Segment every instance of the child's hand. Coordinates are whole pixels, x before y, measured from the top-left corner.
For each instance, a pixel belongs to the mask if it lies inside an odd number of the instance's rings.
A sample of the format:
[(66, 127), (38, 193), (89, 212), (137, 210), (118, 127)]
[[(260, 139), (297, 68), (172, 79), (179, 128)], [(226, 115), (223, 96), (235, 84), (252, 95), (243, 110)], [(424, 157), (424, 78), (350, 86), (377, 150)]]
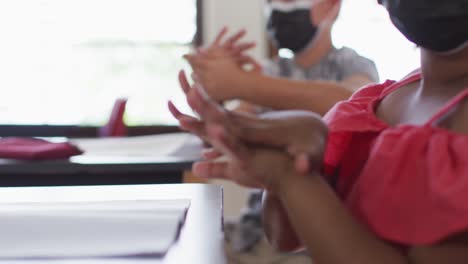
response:
[(203, 86), (206, 91), (210, 96), (212, 98), (218, 102), (220, 102), (236, 98), (237, 94), (241, 93), (240, 89), (244, 87), (242, 83), (251, 73), (247, 72), (241, 67), (237, 63), (234, 59), (228, 56), (214, 56), (216, 57), (200, 54), (194, 55), (186, 55), (185, 57), (189, 62), (192, 67), (193, 71), (192, 79), (197, 83)]
[(246, 152), (242, 150), (240, 143), (259, 145), (276, 148), (286, 152), (295, 157), (296, 170), (304, 175), (312, 170), (316, 169), (320, 166), (326, 142), (327, 130), (319, 117), (311, 113), (300, 111), (291, 111), (270, 113), (265, 115), (260, 118), (253, 116), (244, 115), (227, 111), (209, 99), (203, 92), (200, 87), (191, 88), (183, 72), (181, 72), (179, 78), (183, 89), (187, 96), (188, 103), (201, 117), (203, 121), (188, 116), (181, 113), (170, 103), (169, 108), (173, 114), (179, 121), (182, 127), (198, 135), (205, 140), (211, 142), (212, 140), (208, 134), (210, 127), (223, 127), (232, 141), (227, 149), (217, 149), (224, 154), (228, 154), (232, 157), (236, 157)]
[(295, 166), (298, 172), (302, 174), (306, 174), (313, 170), (317, 170), (321, 169), (327, 139), (328, 129), (319, 116), (310, 112), (304, 111), (276, 111), (263, 114), (259, 117), (233, 113), (230, 114), (232, 120), (230, 127), (238, 137), (248, 143), (279, 148), (284, 150), (288, 153), (296, 158)]
[[(227, 179), (235, 182), (243, 186), (254, 188), (263, 188), (274, 194), (280, 193), (282, 187), (286, 186), (285, 182), (298, 175), (295, 171), (293, 158), (285, 152), (275, 149), (260, 147), (248, 146), (244, 146), (245, 153), (243, 153), (243, 158), (239, 160), (229, 158), (218, 151), (214, 149), (209, 150), (204, 153), (205, 160), (194, 164), (193, 169), (193, 173), (197, 176), (207, 178)], [(224, 129), (214, 130), (210, 129), (209, 133), (217, 147), (225, 148), (223, 141), (226, 136)]]
[(251, 42), (240, 42), (247, 32), (243, 29), (225, 40), (224, 39), (227, 33), (227, 28), (224, 28), (218, 35), (213, 44), (206, 48), (200, 48), (194, 53), (183, 56), (189, 63), (193, 70), (192, 79), (203, 86), (211, 97), (218, 102), (235, 98), (239, 91), (243, 86), (240, 81), (246, 79), (246, 74), (250, 73), (245, 70), (244, 66), (248, 65), (252, 66), (253, 71), (257, 72), (261, 72), (261, 66), (253, 58), (246, 54), (247, 51), (255, 47), (255, 43)]
[(247, 32), (243, 29), (232, 35), (226, 39), (225, 38), (228, 32), (228, 28), (224, 27), (218, 34), (216, 38), (213, 43), (209, 46), (205, 48), (198, 49), (198, 53), (202, 53), (210, 57), (214, 57), (229, 56), (237, 62), (239, 66), (243, 66), (246, 63), (248, 63), (246, 52), (250, 50), (256, 46), (255, 42), (243, 42), (242, 40), (245, 36)]

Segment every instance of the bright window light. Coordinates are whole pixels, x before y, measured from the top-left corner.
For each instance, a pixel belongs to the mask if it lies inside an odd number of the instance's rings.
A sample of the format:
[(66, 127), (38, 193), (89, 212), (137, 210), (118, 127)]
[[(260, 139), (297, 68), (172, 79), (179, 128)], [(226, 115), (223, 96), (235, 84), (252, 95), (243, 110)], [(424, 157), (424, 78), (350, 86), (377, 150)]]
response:
[(390, 79), (399, 80), (407, 74), (419, 67), (419, 52), (416, 46), (405, 38), (393, 25), (390, 20), (387, 12), (382, 6), (378, 5), (376, 0), (343, 0), (343, 6), (338, 20), (335, 25), (333, 33), (334, 44), (339, 47), (346, 46), (355, 49), (358, 53), (371, 59), (375, 62), (379, 72), (381, 80)]
[(191, 42), (196, 30), (196, 0), (67, 0), (14, 0), (0, 2), (0, 30), (1, 34), (0, 57), (0, 85), (2, 93), (0, 100), (0, 124), (70, 124), (99, 125), (105, 122), (115, 99), (121, 97), (129, 97), (126, 120), (129, 125), (154, 124), (173, 124), (174, 121), (166, 109), (166, 100), (173, 99), (180, 105), (184, 98), (177, 84), (177, 71), (185, 66), (181, 56), (189, 51)]

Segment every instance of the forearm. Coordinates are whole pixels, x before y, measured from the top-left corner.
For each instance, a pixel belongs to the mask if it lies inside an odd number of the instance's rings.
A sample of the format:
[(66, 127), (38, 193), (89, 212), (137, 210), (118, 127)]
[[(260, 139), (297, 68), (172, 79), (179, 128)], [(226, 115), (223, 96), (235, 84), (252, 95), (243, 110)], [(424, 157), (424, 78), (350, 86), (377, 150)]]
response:
[(268, 193), (267, 191), (264, 191), (263, 196), (263, 225), (265, 234), (268, 240), (273, 247), (280, 251), (291, 251), (299, 249), (301, 247), (301, 243), (289, 221), (287, 214), (278, 197)]
[(290, 80), (283, 78), (275, 78), (259, 74), (246, 74), (246, 76), (240, 80), (242, 82), (239, 97), (244, 100), (260, 105), (276, 109), (293, 109), (308, 110), (323, 115), (329, 111), (337, 102), (348, 99), (352, 94), (352, 92), (339, 83), (327, 81), (304, 81)]
[(234, 112), (241, 113), (257, 114), (258, 111), (257, 110), (259, 107), (255, 105), (248, 102), (242, 101), (240, 101), (238, 105), (233, 110)]
[(340, 264), (371, 264), (376, 263), (387, 264), (404, 264), (409, 263), (405, 256), (396, 249), (377, 238), (363, 226), (355, 221), (323, 179), (319, 176), (307, 177), (301, 177), (297, 176), (286, 185), (280, 193), (281, 200), (287, 211), (290, 220), (297, 233), (314, 259), (315, 263)]

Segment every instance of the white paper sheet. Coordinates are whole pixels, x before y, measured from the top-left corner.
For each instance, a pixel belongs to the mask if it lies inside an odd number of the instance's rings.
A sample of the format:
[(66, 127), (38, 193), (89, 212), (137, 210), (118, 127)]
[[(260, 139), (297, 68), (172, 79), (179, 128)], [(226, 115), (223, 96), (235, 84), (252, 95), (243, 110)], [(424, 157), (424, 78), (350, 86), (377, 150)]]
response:
[(127, 201), (76, 203), (59, 203), (49, 204), (43, 203), (4, 204), (0, 205), (0, 259), (36, 258), (82, 258), (136, 256), (150, 256), (154, 257), (163, 256), (175, 241), (190, 203), (189, 200), (172, 200), (168, 201)]
[(185, 133), (171, 133), (167, 134), (133, 137), (111, 138), (85, 139), (73, 139), (69, 141), (74, 144), (84, 151), (86, 155), (95, 156), (108, 156), (139, 157), (164, 157), (173, 156), (190, 157), (199, 158), (202, 144), (198, 137)]

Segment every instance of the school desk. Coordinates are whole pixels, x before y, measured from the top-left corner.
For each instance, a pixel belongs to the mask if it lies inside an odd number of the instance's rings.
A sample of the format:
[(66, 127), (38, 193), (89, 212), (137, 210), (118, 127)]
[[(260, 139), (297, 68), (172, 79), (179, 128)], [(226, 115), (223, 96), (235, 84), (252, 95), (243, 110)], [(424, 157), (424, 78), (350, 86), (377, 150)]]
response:
[[(162, 135), (115, 139), (84, 139), (76, 141), (86, 148), (83, 155), (73, 157), (67, 160), (39, 161), (24, 161), (0, 159), (0, 186), (60, 186), (93, 185), (142, 184), (171, 183), (183, 183), (183, 173), (191, 168), (192, 163), (201, 157), (202, 143), (192, 136), (180, 133)], [(159, 146), (161, 150), (158, 154), (150, 148)]]
[(161, 259), (146, 258), (82, 259), (55, 260), (52, 262), (48, 260), (0, 260), (0, 263), (23, 264), (43, 264), (48, 263), (63, 264), (67, 263), (80, 264), (128, 264), (133, 263), (137, 264), (144, 263), (182, 264), (186, 263), (197, 264), (222, 264), (226, 262), (223, 246), (223, 214), (222, 189), (214, 185), (192, 184), (159, 184), (154, 185), (110, 186), (38, 187), (26, 187), (0, 188), (0, 203), (35, 202), (75, 202), (129, 200), (156, 200), (179, 199), (190, 199), (191, 203), (182, 229), (178, 240), (171, 248), (165, 257)]

